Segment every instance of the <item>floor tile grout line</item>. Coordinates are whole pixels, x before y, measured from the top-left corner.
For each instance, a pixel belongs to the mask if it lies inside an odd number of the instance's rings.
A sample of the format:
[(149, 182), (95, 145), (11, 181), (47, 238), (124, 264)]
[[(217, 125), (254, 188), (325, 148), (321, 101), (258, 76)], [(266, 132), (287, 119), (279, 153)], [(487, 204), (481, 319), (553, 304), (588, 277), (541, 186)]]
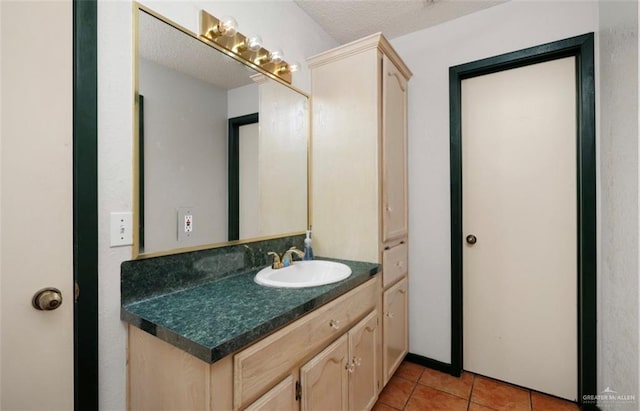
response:
[[(469, 393), (468, 399), (463, 396), (450, 392), (426, 383), (420, 382), (421, 377), (416, 383), (422, 386), (427, 387), (448, 395), (454, 396), (461, 399), (470, 401), (471, 395), (471, 390)], [(473, 376), (473, 381), (475, 381), (475, 374), (471, 373), (468, 373)], [(459, 377), (452, 377), (455, 378), (460, 378), (461, 380), (461, 376)], [(425, 371), (428, 368), (424, 367)]]
[(402, 411), (406, 410), (406, 408), (412, 396), (415, 391), (418, 384), (417, 380), (416, 382), (414, 382), (413, 388), (411, 392), (407, 398), (405, 403), (403, 406)]
[[(476, 379), (476, 375), (473, 373), (469, 373), (471, 374), (473, 379), (471, 384), (471, 388), (469, 392), (469, 396), (467, 408), (467, 411), (469, 410), (471, 404), (471, 400), (473, 395), (473, 391), (475, 386)], [(465, 371), (463, 370), (462, 372), (464, 373)]]

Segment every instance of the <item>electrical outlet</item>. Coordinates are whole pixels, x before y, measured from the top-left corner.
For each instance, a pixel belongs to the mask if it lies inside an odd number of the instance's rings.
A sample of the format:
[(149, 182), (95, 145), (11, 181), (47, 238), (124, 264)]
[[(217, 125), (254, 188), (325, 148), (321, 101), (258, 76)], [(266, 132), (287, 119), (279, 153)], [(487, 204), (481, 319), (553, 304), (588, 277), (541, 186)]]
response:
[(110, 215), (110, 241), (111, 247), (127, 246), (133, 244), (132, 227), (132, 212), (112, 212)]
[(189, 214), (184, 216), (184, 232), (187, 233), (191, 233), (193, 230), (193, 216)]
[(179, 242), (187, 240), (191, 238), (194, 232), (194, 212), (193, 207), (181, 207), (177, 209), (177, 239)]

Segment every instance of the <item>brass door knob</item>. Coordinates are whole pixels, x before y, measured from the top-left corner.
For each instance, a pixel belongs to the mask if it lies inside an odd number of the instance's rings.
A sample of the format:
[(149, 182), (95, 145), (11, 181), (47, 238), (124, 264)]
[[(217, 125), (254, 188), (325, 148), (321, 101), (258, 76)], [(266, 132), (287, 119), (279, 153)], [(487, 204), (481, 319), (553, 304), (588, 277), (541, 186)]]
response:
[(34, 294), (32, 301), (33, 307), (38, 310), (48, 311), (57, 309), (62, 303), (62, 296), (61, 291), (57, 289), (52, 287), (48, 287), (40, 290)]
[(477, 240), (476, 236), (472, 234), (471, 234), (466, 237), (466, 242), (471, 245), (472, 245), (476, 244)]

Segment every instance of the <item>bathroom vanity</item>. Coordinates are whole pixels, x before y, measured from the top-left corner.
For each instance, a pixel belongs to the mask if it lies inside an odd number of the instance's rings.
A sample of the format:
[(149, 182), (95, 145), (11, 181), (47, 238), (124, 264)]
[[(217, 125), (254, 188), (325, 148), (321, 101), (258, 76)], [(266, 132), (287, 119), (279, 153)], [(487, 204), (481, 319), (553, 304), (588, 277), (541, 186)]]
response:
[[(260, 409), (292, 410), (297, 409), (368, 409), (372, 407), (382, 386), (380, 371), (380, 280), (378, 264), (341, 261), (352, 269), (351, 277), (336, 283), (303, 289), (268, 288), (254, 283), (256, 269), (201, 283), (177, 292), (146, 289), (126, 296), (129, 302), (123, 305), (122, 318), (129, 323), (128, 364), (129, 408), (134, 410), (145, 409), (197, 409), (201, 410)], [(151, 277), (155, 262), (151, 259), (127, 262), (123, 269), (123, 288), (136, 289), (138, 284), (153, 284)], [(184, 256), (198, 260), (214, 257), (207, 251), (200, 251), (194, 256)]]

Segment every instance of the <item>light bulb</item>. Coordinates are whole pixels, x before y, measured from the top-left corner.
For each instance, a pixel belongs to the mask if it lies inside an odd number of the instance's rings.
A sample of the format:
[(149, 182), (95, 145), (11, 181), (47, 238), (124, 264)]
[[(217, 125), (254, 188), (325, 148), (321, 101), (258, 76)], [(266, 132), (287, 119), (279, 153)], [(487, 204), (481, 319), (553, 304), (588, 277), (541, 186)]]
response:
[(262, 38), (258, 35), (251, 35), (246, 38), (245, 42), (248, 49), (254, 52), (260, 50), (262, 47)]
[(300, 70), (300, 64), (296, 61), (295, 61), (288, 64), (288, 71), (292, 73)]
[(221, 35), (228, 37), (233, 37), (237, 33), (237, 29), (238, 25), (236, 21), (233, 17), (229, 16), (223, 16), (219, 21), (218, 26), (218, 30)]
[(269, 55), (269, 61), (277, 64), (278, 63), (282, 62), (284, 59), (284, 54), (280, 49), (276, 49), (272, 51), (271, 51)]

